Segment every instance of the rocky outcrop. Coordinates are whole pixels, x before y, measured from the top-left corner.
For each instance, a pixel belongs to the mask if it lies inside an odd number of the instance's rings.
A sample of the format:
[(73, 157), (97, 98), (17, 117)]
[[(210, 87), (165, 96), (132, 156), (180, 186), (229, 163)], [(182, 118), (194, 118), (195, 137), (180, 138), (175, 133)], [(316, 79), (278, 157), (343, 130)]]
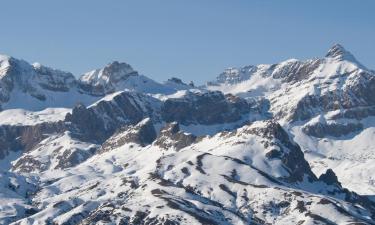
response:
[(157, 120), (155, 112), (158, 110), (160, 103), (155, 99), (139, 93), (131, 92), (123, 92), (116, 94), (108, 100), (102, 100), (89, 107), (86, 107), (81, 104), (77, 105), (73, 110), (71, 114), (67, 114), (65, 121), (72, 123), (81, 133), (86, 140), (93, 140), (100, 143), (104, 141), (118, 129), (126, 125), (135, 124), (147, 117)]
[(48, 135), (63, 132), (68, 128), (62, 121), (54, 123), (43, 123), (32, 126), (14, 126), (6, 125), (0, 126), (0, 159), (4, 158), (10, 151), (28, 151), (38, 144), (41, 140), (45, 139)]
[(203, 124), (207, 125), (238, 121), (241, 119), (243, 115), (250, 112), (250, 106), (244, 99), (231, 95), (224, 96), (221, 92), (208, 92), (206, 93), (195, 93), (197, 94), (190, 93), (182, 98), (173, 98), (166, 100), (161, 109), (161, 115), (163, 120), (167, 122), (172, 122), (176, 121), (184, 125), (193, 124)]
[(307, 124), (302, 127), (302, 130), (305, 134), (316, 137), (321, 138), (328, 136), (338, 137), (346, 135), (355, 132), (357, 132), (363, 129), (363, 125), (360, 123), (355, 123), (347, 122), (342, 124), (337, 122), (332, 121), (328, 123), (321, 123), (319, 122), (311, 124)]
[(5, 103), (10, 101), (10, 96), (11, 92), (16, 91), (23, 93), (26, 93), (40, 101), (44, 101), (50, 96), (46, 96), (45, 90), (57, 92), (66, 92), (77, 85), (74, 77), (71, 73), (65, 72), (40, 65), (41, 64), (36, 63), (32, 65), (25, 61), (6, 56), (0, 56), (0, 104)]
[(73, 137), (71, 132), (68, 131), (63, 133), (51, 134), (46, 137), (31, 149), (23, 153), (19, 159), (15, 160), (12, 170), (22, 173), (33, 173), (42, 172), (48, 170), (65, 169), (71, 167), (76, 166), (85, 161), (93, 155), (94, 155), (99, 147), (100, 146), (90, 143), (83, 142)]
[[(373, 108), (375, 105), (375, 101), (371, 93), (375, 93), (375, 74), (371, 74), (364, 72), (360, 72), (346, 85), (345, 89), (342, 89), (333, 91), (329, 91), (323, 94), (315, 95), (307, 95), (300, 99), (295, 107), (291, 111), (291, 113), (289, 117), (291, 121), (306, 120), (311, 118), (317, 115), (317, 114), (341, 109), (342, 110), (351, 110), (352, 112), (357, 108)], [(278, 114), (283, 116), (283, 111)]]
[(288, 170), (290, 174), (286, 179), (290, 182), (298, 182), (302, 181), (306, 177), (311, 181), (317, 180), (316, 176), (312, 172), (310, 167), (306, 160), (305, 161), (304, 155), (300, 147), (292, 140), (288, 134), (280, 125), (280, 124), (272, 120), (264, 121), (264, 125), (258, 127), (256, 126), (251, 126), (243, 131), (247, 133), (256, 135), (266, 139), (263, 143), (265, 149), (271, 149), (265, 153), (266, 157), (271, 160), (276, 159), (280, 160), (285, 166)]
[(72, 113), (68, 113), (65, 118), (65, 121), (72, 123), (72, 124), (85, 140), (93, 140), (104, 141), (107, 135), (105, 127), (101, 117), (96, 114), (92, 109), (86, 108), (83, 104), (79, 104), (73, 108)]
[(69, 91), (71, 88), (76, 87), (77, 83), (76, 79), (72, 73), (62, 71), (50, 68), (42, 65), (38, 63), (33, 64), (34, 69), (38, 75), (38, 84), (44, 89), (51, 90), (49, 91), (65, 92)]
[(330, 117), (331, 120), (345, 119), (353, 119), (360, 120), (370, 116), (375, 116), (375, 106), (371, 106), (367, 107), (358, 107), (347, 109), (340, 110), (340, 113), (338, 113)]
[(126, 63), (122, 63), (115, 61), (105, 66), (103, 69), (94, 70), (83, 75), (82, 76), (79, 81), (79, 85), (82, 91), (89, 94), (99, 96), (103, 96), (103, 95), (115, 92), (117, 88), (116, 87), (118, 82), (125, 81), (132, 76), (138, 76), (138, 72), (135, 71), (130, 65)]
[(162, 129), (161, 130), (159, 135), (155, 141), (154, 144), (164, 149), (168, 150), (170, 149), (179, 150), (194, 143), (197, 138), (197, 137), (191, 134), (185, 133), (184, 132), (180, 130), (179, 124), (177, 122), (173, 122), (168, 124)]
[(333, 185), (335, 184), (341, 186), (340, 182), (339, 182), (337, 177), (335, 173), (334, 173), (332, 169), (328, 169), (324, 174), (320, 175), (319, 180), (320, 181), (321, 181), (329, 185)]
[(156, 138), (156, 132), (152, 122), (149, 117), (141, 121), (135, 125), (131, 125), (123, 127), (112, 136), (103, 143), (100, 152), (106, 152), (124, 145), (128, 143), (134, 143), (138, 144), (143, 147), (152, 143)]

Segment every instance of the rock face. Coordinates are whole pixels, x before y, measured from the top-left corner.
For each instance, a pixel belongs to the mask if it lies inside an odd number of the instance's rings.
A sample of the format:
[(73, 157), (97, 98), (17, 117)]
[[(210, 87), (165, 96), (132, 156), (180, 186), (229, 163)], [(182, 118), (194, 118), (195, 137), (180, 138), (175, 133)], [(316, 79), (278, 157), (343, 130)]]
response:
[(76, 81), (73, 75), (73, 74), (50, 68), (37, 63), (33, 64), (34, 69), (38, 75), (38, 82), (41, 87), (48, 90), (53, 91), (66, 92), (76, 85)]
[(189, 94), (182, 98), (170, 99), (166, 100), (161, 109), (161, 117), (167, 122), (171, 122), (176, 121), (184, 125), (193, 124), (204, 124), (208, 125), (229, 122), (233, 122), (241, 119), (242, 116), (250, 112), (250, 106), (245, 100), (231, 95), (225, 96), (220, 92), (207, 92), (209, 93), (197, 94)]
[(337, 184), (341, 186), (341, 184), (340, 184), (336, 175), (331, 169), (329, 169), (325, 172), (327, 173), (322, 174), (319, 178), (319, 180), (323, 181), (324, 182), (329, 185)]
[(283, 128), (275, 121), (270, 120), (263, 123), (262, 126), (252, 126), (248, 129), (243, 130), (243, 132), (263, 137), (266, 140), (263, 143), (265, 149), (271, 149), (265, 154), (268, 159), (273, 160), (281, 160), (284, 166), (289, 170), (290, 176), (285, 179), (291, 182), (301, 182), (304, 178), (308, 178), (310, 180), (316, 180), (316, 177), (311, 171), (309, 164), (305, 161), (304, 156), (299, 146), (291, 140), (289, 136)]
[(31, 65), (25, 61), (6, 56), (0, 55), (0, 105), (8, 103), (11, 99), (11, 95), (21, 95), (28, 96), (36, 101), (45, 101), (52, 96), (48, 96), (49, 91), (56, 92), (68, 92), (76, 85), (76, 81), (74, 77), (71, 73), (60, 71), (37, 64)]
[(67, 129), (63, 122), (58, 122), (56, 123), (45, 123), (39, 124), (32, 126), (0, 126), (0, 159), (4, 158), (11, 151), (28, 151), (38, 144), (42, 140), (47, 136), (51, 134), (62, 132)]
[(124, 125), (135, 124), (147, 117), (154, 118), (157, 120), (154, 115), (160, 106), (159, 105), (159, 101), (155, 99), (142, 94), (130, 92), (122, 92), (116, 94), (109, 98), (98, 102), (89, 107), (86, 107), (82, 105), (78, 105), (73, 109), (72, 114), (67, 114), (65, 121), (70, 122), (80, 131), (81, 131), (83, 136), (90, 140), (96, 140), (100, 142), (104, 141), (118, 129)]
[(73, 167), (83, 162), (92, 156), (100, 146), (94, 144), (81, 141), (73, 137), (70, 132), (63, 132), (65, 133), (54, 134), (42, 140), (35, 146), (26, 152), (18, 159), (14, 163), (11, 170), (22, 173), (37, 173), (49, 170), (58, 170)]
[(89, 93), (93, 95), (97, 95), (102, 96), (106, 94), (115, 92), (117, 88), (116, 87), (119, 82), (127, 80), (130, 76), (138, 76), (138, 74), (129, 64), (125, 63), (121, 63), (114, 61), (106, 66), (102, 69), (94, 70), (83, 75), (80, 79), (80, 86), (82, 90)]
[(152, 143), (156, 138), (156, 132), (154, 127), (150, 118), (146, 118), (137, 124), (133, 126), (127, 126), (121, 129), (103, 143), (102, 147), (101, 152), (105, 152), (122, 146), (127, 143), (133, 143), (138, 144), (143, 147), (148, 145)]
[(317, 121), (309, 121), (311, 122), (306, 124), (302, 127), (302, 131), (307, 134), (314, 137), (322, 138), (326, 136), (340, 137), (345, 135), (363, 130), (363, 126), (361, 123), (355, 122), (349, 122), (341, 123), (334, 121), (329, 121), (327, 122), (323, 116), (319, 116), (320, 119)]
[(168, 124), (161, 130), (159, 135), (154, 144), (158, 146), (163, 149), (170, 150), (168, 149), (179, 150), (190, 145), (196, 141), (197, 137), (191, 134), (184, 133), (184, 132), (180, 130), (179, 124), (177, 122), (173, 122)]

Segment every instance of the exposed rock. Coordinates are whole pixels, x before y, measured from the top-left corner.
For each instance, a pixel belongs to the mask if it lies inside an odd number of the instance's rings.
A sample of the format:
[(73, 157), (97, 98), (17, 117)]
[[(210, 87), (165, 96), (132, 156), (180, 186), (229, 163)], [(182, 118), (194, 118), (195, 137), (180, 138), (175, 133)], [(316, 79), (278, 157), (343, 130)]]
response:
[(111, 150), (119, 147), (127, 143), (135, 143), (141, 146), (145, 146), (151, 144), (156, 138), (156, 132), (151, 120), (148, 117), (137, 124), (133, 126), (132, 125), (122, 128), (118, 131), (111, 137), (103, 143), (102, 148), (100, 152), (110, 151)]
[(251, 126), (244, 131), (245, 132), (266, 138), (270, 141), (264, 142), (264, 147), (267, 148), (272, 147), (270, 151), (264, 154), (270, 159), (277, 158), (281, 160), (283, 164), (287, 167), (290, 172), (290, 176), (286, 179), (291, 182), (295, 182), (302, 181), (306, 175), (311, 181), (316, 180), (317, 179), (304, 157), (304, 155), (300, 148), (296, 143), (292, 141), (288, 134), (280, 125), (280, 124), (272, 120), (264, 121), (265, 126), (256, 127)]
[(13, 164), (12, 170), (23, 173), (33, 173), (56, 169), (64, 169), (75, 166), (83, 162), (96, 153), (99, 146), (81, 141), (72, 137), (71, 133), (67, 131), (68, 132), (54, 134), (50, 134), (31, 149), (21, 155)]
[(101, 118), (91, 109), (87, 108), (82, 104), (78, 104), (78, 105), (74, 107), (71, 114), (69, 112), (66, 116), (65, 121), (70, 122), (77, 127), (80, 132), (82, 132), (83, 137), (88, 140), (96, 140), (103, 141), (106, 137), (106, 131), (105, 126)]
[(43, 123), (32, 126), (14, 126), (6, 125), (0, 126), (0, 159), (4, 158), (10, 151), (28, 151), (38, 144), (41, 140), (45, 139), (48, 135), (65, 131), (67, 128), (63, 121), (52, 123)]
[(341, 110), (338, 114), (331, 116), (331, 120), (343, 119), (343, 118), (360, 120), (367, 117), (371, 116), (375, 116), (375, 106), (370, 106), (368, 107), (359, 107)]
[(81, 104), (78, 105), (73, 109), (72, 114), (67, 114), (65, 121), (70, 122), (78, 129), (87, 140), (94, 140), (99, 143), (104, 141), (114, 133), (118, 129), (126, 125), (135, 124), (147, 117), (157, 119), (154, 114), (154, 111), (157, 111), (160, 103), (157, 100), (142, 94), (130, 92), (122, 92), (115, 95), (112, 99), (100, 101), (90, 107), (86, 107)]
[(319, 180), (324, 182), (329, 185), (333, 185), (336, 184), (340, 186), (341, 186), (340, 182), (339, 182), (337, 177), (335, 173), (334, 173), (332, 169), (328, 169), (325, 174), (320, 175)]
[(37, 72), (38, 76), (38, 81), (39, 85), (43, 88), (51, 91), (66, 92), (77, 85), (76, 82), (74, 75), (68, 72), (65, 72), (47, 67), (37, 63), (33, 64), (34, 70)]
[(173, 78), (168, 79), (168, 82), (171, 82), (182, 85), (187, 85), (180, 79), (175, 77), (171, 77)]
[(331, 47), (325, 57), (338, 59), (339, 60), (343, 60), (356, 61), (354, 56), (341, 45), (339, 44), (335, 44), (335, 45)]
[(47, 97), (44, 90), (59, 92), (66, 92), (77, 85), (74, 77), (71, 73), (65, 72), (40, 65), (38, 63), (31, 65), (25, 61), (6, 56), (0, 56), (0, 104), (5, 103), (10, 101), (11, 92), (16, 91), (27, 94), (41, 101), (45, 101)]
[(193, 124), (206, 124), (206, 125), (218, 123), (232, 122), (240, 120), (244, 114), (249, 113), (250, 107), (248, 103), (244, 99), (231, 95), (224, 96), (221, 92), (209, 92), (205, 93), (188, 93), (185, 97), (166, 100), (162, 107), (161, 117), (167, 122), (171, 122), (176, 121), (184, 125)]
[(302, 129), (304, 133), (305, 133), (312, 136), (322, 138), (328, 136), (339, 137), (345, 135), (362, 130), (364, 126), (360, 123), (347, 123), (343, 124), (335, 122), (325, 123), (327, 122), (316, 122), (318, 123), (304, 125)]
[(122, 81), (126, 81), (129, 77), (134, 76), (138, 76), (138, 74), (130, 65), (126, 63), (122, 63), (115, 61), (105, 66), (103, 69), (94, 70), (83, 75), (80, 79), (80, 84), (79, 82), (80, 88), (85, 92), (94, 95), (102, 96), (106, 94), (113, 93), (116, 89), (117, 83)]
[(180, 131), (179, 125), (177, 122), (173, 122), (168, 124), (161, 130), (159, 135), (155, 141), (154, 144), (168, 150), (168, 149), (172, 149), (179, 150), (194, 143), (197, 138), (197, 137), (191, 134), (184, 133), (183, 131)]

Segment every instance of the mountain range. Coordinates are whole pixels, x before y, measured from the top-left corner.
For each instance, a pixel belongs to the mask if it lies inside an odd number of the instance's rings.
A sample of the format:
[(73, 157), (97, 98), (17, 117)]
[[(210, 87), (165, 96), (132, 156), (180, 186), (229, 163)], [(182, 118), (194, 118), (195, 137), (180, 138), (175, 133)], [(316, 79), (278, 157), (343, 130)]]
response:
[(228, 68), (207, 84), (198, 87), (174, 77), (161, 84), (137, 72), (129, 64), (115, 61), (102, 68), (88, 72), (77, 78), (71, 73), (7, 56), (0, 55), (0, 224), (24, 225), (29, 224), (79, 225), (90, 224), (273, 224), (375, 224), (375, 72), (363, 65), (341, 45), (335, 44), (324, 57), (302, 61), (293, 59), (274, 64), (250, 65), (239, 68)]

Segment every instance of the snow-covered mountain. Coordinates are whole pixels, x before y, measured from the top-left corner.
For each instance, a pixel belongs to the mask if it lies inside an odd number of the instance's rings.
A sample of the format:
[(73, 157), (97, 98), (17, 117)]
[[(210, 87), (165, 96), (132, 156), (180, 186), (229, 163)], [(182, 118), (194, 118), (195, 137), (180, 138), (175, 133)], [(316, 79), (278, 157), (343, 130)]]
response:
[(340, 45), (334, 45), (324, 57), (303, 61), (293, 59), (271, 65), (261, 65), (227, 69), (214, 81), (203, 87), (195, 87), (192, 83), (186, 84), (176, 77), (161, 84), (138, 73), (128, 63), (113, 62), (100, 69), (86, 73), (77, 79), (72, 74), (5, 56), (0, 57), (0, 224), (236, 224), (375, 224), (375, 166), (374, 152), (375, 124), (375, 74), (356, 60), (354, 56)]
[[(80, 77), (79, 82), (81, 89), (86, 92), (92, 95), (96, 95), (101, 96), (126, 89), (141, 92), (157, 94), (173, 94), (176, 90), (175, 86), (167, 85), (170, 83), (161, 84), (145, 76), (138, 74), (129, 64), (125, 63), (121, 63), (114, 61), (103, 68), (94, 70), (84, 74)], [(188, 89), (189, 87), (187, 85), (183, 85), (176, 89)]]
[(328, 52), (325, 57), (306, 61), (290, 60), (272, 65), (247, 66), (236, 70), (232, 68), (232, 74), (227, 71), (219, 76), (216, 82), (211, 82), (207, 88), (211, 90), (220, 90), (226, 93), (230, 93), (250, 99), (255, 98), (263, 98), (270, 102), (270, 111), (294, 136), (295, 141), (301, 145), (306, 157), (317, 174), (323, 173), (328, 168), (334, 169), (346, 186), (363, 194), (371, 194), (375, 191), (373, 169), (374, 162), (373, 158), (375, 146), (374, 120), (375, 112), (375, 73), (358, 62), (352, 54), (340, 45), (335, 45)]
[(109, 64), (102, 69), (98, 69), (84, 74), (78, 79), (70, 73), (54, 69), (44, 66), (39, 63), (30, 64), (26, 61), (3, 55), (0, 55), (0, 109), (10, 109), (19, 108), (37, 111), (50, 107), (71, 108), (78, 103), (83, 103), (88, 105), (98, 100), (105, 95), (126, 89), (139, 92), (165, 95), (174, 93), (179, 90), (191, 89), (190, 85), (182, 84), (177, 85), (172, 82), (168, 82), (161, 84), (137, 73), (131, 66), (125, 63), (113, 62)]

